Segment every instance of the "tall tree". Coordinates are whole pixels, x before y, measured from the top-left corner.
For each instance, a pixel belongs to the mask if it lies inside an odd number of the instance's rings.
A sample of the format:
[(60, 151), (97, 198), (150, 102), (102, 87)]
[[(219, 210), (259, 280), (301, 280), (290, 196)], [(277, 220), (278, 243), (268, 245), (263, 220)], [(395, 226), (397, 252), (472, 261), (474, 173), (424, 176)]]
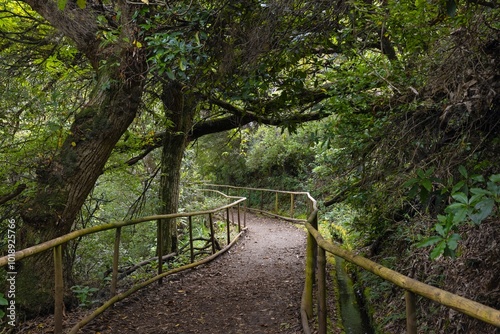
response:
[[(188, 136), (191, 130), (196, 110), (196, 98), (181, 83), (175, 82), (163, 83), (161, 97), (163, 104), (165, 113), (165, 117), (168, 121), (168, 127), (164, 134), (162, 141), (160, 189), (160, 213), (176, 213), (178, 209), (181, 177), (181, 166), (184, 153), (188, 140)], [(160, 222), (163, 227), (161, 231), (163, 243), (163, 255), (172, 252), (177, 252), (177, 225), (175, 219), (166, 219)]]

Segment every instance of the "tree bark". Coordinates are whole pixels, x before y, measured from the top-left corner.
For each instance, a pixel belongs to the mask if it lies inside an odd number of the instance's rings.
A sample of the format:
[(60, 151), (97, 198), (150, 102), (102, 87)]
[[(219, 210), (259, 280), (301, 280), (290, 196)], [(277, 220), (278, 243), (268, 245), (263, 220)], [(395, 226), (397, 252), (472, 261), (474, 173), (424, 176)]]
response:
[[(188, 141), (188, 137), (192, 127), (196, 109), (196, 100), (191, 92), (184, 90), (183, 86), (177, 82), (163, 84), (162, 100), (164, 107), (166, 121), (168, 128), (163, 139), (162, 148), (160, 189), (160, 199), (161, 203), (160, 212), (162, 214), (176, 213), (178, 209), (181, 177), (181, 165), (185, 149)], [(161, 221), (162, 229), (162, 238), (163, 242), (162, 253), (167, 254), (173, 252), (177, 252), (177, 226), (175, 219), (166, 219)]]

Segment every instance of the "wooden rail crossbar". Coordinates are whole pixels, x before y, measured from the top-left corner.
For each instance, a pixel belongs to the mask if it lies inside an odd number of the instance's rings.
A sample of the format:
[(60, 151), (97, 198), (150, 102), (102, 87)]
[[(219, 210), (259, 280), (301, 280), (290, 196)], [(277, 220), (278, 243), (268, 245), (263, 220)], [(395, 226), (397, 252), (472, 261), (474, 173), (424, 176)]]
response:
[[(348, 251), (324, 239), (318, 230), (318, 210), (316, 201), (308, 192), (290, 192), (277, 190), (221, 185), (212, 185), (210, 186), (243, 191), (271, 192), (291, 195), (291, 206), (294, 207), (294, 196), (301, 195), (306, 195), (309, 202), (309, 215), (305, 224), (308, 233), (307, 240), (305, 278), (304, 288), (302, 296), (301, 309), (302, 324), (304, 332), (308, 334), (312, 332), (309, 326), (309, 322), (313, 317), (313, 284), (317, 278), (318, 289), (317, 306), (318, 334), (326, 334), (327, 322), (326, 304), (325, 251), (338, 256), (360, 267), (405, 290), (407, 329), (408, 334), (417, 334), (416, 311), (416, 301), (415, 294), (419, 295), (489, 324), (500, 327), (500, 311), (474, 301), (421, 282), (401, 274), (368, 259)], [(277, 206), (275, 212), (258, 209), (276, 217)], [(290, 210), (292, 216), (294, 211)]]
[[(74, 326), (70, 333), (75, 333), (96, 316), (116, 302), (125, 298), (142, 288), (156, 281), (160, 281), (164, 277), (180, 271), (185, 270), (212, 260), (232, 246), (242, 233), (240, 218), (240, 205), (246, 202), (246, 198), (226, 195), (218, 191), (210, 189), (200, 189), (200, 191), (208, 191), (217, 193), (227, 198), (231, 202), (211, 210), (192, 212), (149, 216), (131, 220), (100, 225), (75, 231), (59, 237), (25, 249), (17, 251), (11, 255), (0, 257), (0, 267), (5, 267), (13, 256), (16, 261), (53, 249), (54, 257), (54, 269), (55, 273), (54, 282), (55, 293), (54, 320), (54, 334), (61, 334), (63, 329), (63, 308), (64, 304), (63, 265), (62, 246), (72, 240), (92, 234), (114, 229), (116, 229), (113, 255), (112, 278), (110, 288), (111, 298), (90, 315)], [(197, 262), (162, 273), (162, 266), (159, 262), (157, 275), (123, 293), (116, 295), (116, 288), (118, 277), (118, 266), (121, 228), (146, 222), (187, 217), (191, 225), (193, 216), (207, 216), (210, 223), (212, 246), (212, 255)], [(216, 253), (214, 245), (214, 238), (213, 215), (219, 211), (226, 212), (227, 234), (227, 246)], [(232, 207), (238, 211), (237, 220), (238, 234), (231, 243), (230, 236), (230, 226), (229, 211)], [(193, 237), (190, 232), (190, 254), (191, 262), (194, 262)], [(157, 240), (161, 235), (161, 230), (158, 230)], [(163, 258), (160, 251), (158, 258)], [(161, 242), (157, 247), (162, 247)]]

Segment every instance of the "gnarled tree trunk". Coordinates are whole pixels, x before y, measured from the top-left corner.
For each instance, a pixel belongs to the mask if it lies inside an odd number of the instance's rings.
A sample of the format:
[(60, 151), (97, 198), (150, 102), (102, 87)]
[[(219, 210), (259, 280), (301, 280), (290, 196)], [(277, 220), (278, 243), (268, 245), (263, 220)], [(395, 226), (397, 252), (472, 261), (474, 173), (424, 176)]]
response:
[[(51, 239), (70, 232), (77, 214), (94, 185), (117, 142), (134, 118), (140, 101), (142, 83), (125, 85), (121, 81), (121, 85), (111, 87), (105, 98), (94, 106), (89, 106), (80, 112), (89, 114), (77, 118), (71, 128), (71, 133), (66, 139), (57, 157), (37, 169), (37, 186), (35, 195), (23, 208), (23, 229), (20, 234), (21, 248)], [(17, 278), (18, 304), (29, 313), (37, 313), (52, 308), (53, 273), (52, 254), (46, 253), (31, 259), (27, 259), (19, 270)], [(66, 286), (71, 282), (70, 268), (65, 267)]]

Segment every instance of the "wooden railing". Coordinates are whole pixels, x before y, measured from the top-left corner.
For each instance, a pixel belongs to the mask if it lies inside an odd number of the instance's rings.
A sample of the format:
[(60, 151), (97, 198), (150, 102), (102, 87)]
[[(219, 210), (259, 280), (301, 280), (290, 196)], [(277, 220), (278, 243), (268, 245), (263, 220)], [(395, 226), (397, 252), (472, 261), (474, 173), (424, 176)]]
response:
[[(48, 251), (52, 249), (54, 256), (54, 267), (55, 271), (54, 278), (55, 295), (54, 316), (54, 334), (62, 333), (64, 297), (62, 247), (70, 241), (92, 234), (115, 229), (115, 234), (112, 269), (112, 277), (110, 285), (111, 298), (101, 306), (73, 327), (69, 333), (76, 333), (81, 328), (113, 304), (129, 296), (140, 289), (169, 275), (209, 262), (224, 252), (232, 246), (242, 233), (241, 218), (241, 205), (245, 203), (246, 198), (242, 197), (228, 196), (213, 189), (203, 189), (200, 191), (208, 191), (217, 193), (227, 198), (231, 203), (209, 210), (194, 212), (150, 216), (121, 222), (117, 222), (96, 226), (74, 231), (70, 233), (31, 247), (17, 251), (13, 254), (0, 258), (0, 268), (6, 266), (13, 255), (16, 262), (25, 258)], [(194, 250), (192, 233), (189, 233), (190, 238), (189, 243), (191, 263), (166, 272), (162, 272), (162, 261), (158, 261), (158, 271), (157, 275), (120, 294), (116, 294), (118, 275), (120, 242), (122, 228), (142, 223), (153, 222), (158, 224), (157, 246), (158, 254), (158, 259), (163, 259), (162, 249), (161, 224), (162, 219), (187, 218), (191, 232), (192, 219), (197, 216), (207, 216), (210, 226), (210, 238), (212, 255), (194, 263)], [(219, 212), (225, 213), (227, 230), (227, 246), (216, 253), (213, 216)], [(237, 224), (238, 234), (231, 241), (230, 228), (231, 223)], [(237, 213), (237, 221), (230, 221), (230, 208)], [(242, 222), (245, 226), (245, 215)]]
[[(270, 189), (245, 187), (240, 187), (228, 185), (221, 185), (205, 183), (204, 186), (208, 188), (219, 189), (229, 195), (247, 197), (246, 205), (248, 210), (267, 214), (284, 220), (301, 222), (305, 223), (307, 218), (316, 207), (316, 201), (308, 192), (292, 191), (286, 191)], [(303, 218), (298, 217), (303, 216)]]
[[(326, 334), (327, 325), (326, 294), (326, 268), (325, 251), (336, 255), (404, 289), (406, 298), (407, 332), (411, 334), (417, 333), (416, 318), (415, 294), (417, 294), (485, 322), (500, 327), (500, 311), (473, 301), (423, 283), (410, 278), (342, 248), (324, 239), (318, 230), (318, 209), (316, 200), (307, 192), (294, 192), (266, 189), (206, 184), (207, 187), (225, 190), (228, 194), (232, 192), (239, 196), (226, 196), (233, 202), (215, 209), (196, 212), (152, 216), (121, 222), (112, 223), (79, 230), (32, 247), (18, 251), (14, 254), (16, 261), (53, 249), (55, 274), (55, 323), (54, 334), (62, 333), (63, 285), (62, 246), (71, 240), (94, 233), (115, 229), (115, 236), (112, 279), (110, 287), (112, 298), (110, 299), (71, 329), (70, 333), (77, 333), (79, 329), (116, 302), (125, 298), (142, 288), (171, 274), (188, 269), (211, 260), (228, 249), (241, 236), (240, 209), (241, 204), (245, 204), (245, 208), (296, 222), (303, 222), (308, 232), (306, 254), (305, 280), (301, 304), (301, 316), (304, 333), (310, 334), (309, 320), (313, 319), (313, 299), (317, 300), (317, 312), (318, 334)], [(204, 259), (163, 273), (161, 264), (157, 275), (116, 296), (121, 228), (145, 222), (160, 221), (164, 219), (187, 217), (190, 224), (192, 217), (207, 215), (211, 226), (212, 250), (214, 251), (213, 215), (220, 211), (225, 211), (228, 229), (230, 224), (229, 211), (232, 207), (237, 210), (238, 229), (239, 233), (231, 242), (229, 231), (227, 235), (227, 245), (223, 250)], [(8, 256), (3, 256), (0, 260), (0, 267), (8, 265)], [(281, 210), (285, 205), (281, 197), (286, 196), (289, 207), (285, 209), (286, 214)], [(192, 262), (194, 260), (192, 237), (190, 235), (190, 250)], [(317, 295), (315, 299), (313, 285), (317, 282)], [(156, 238), (160, 241), (156, 248), (162, 249), (161, 238)], [(302, 213), (306, 215), (307, 219), (298, 218)], [(161, 252), (157, 258), (163, 258)]]
[[(348, 251), (324, 239), (318, 230), (318, 210), (316, 200), (307, 192), (292, 192), (252, 188), (216, 185), (209, 186), (239, 193), (249, 192), (278, 194), (287, 194), (291, 196), (291, 211), (293, 219), (294, 196), (301, 195), (306, 197), (308, 201), (307, 207), (309, 211), (308, 219), (304, 221), (308, 233), (306, 255), (305, 281), (301, 304), (301, 314), (304, 333), (308, 334), (312, 332), (309, 326), (309, 321), (314, 317), (313, 310), (313, 301), (314, 297), (313, 288), (314, 282), (317, 281), (317, 325), (319, 334), (326, 334), (327, 329), (326, 290), (326, 262), (325, 251), (336, 255), (362, 268), (403, 289), (406, 302), (406, 322), (408, 334), (417, 334), (416, 309), (416, 301), (415, 294), (419, 295), (484, 322), (500, 327), (500, 311), (471, 300), (421, 282), (401, 274), (363, 257)], [(256, 210), (276, 216), (278, 210), (263, 210), (264, 203), (259, 202)], [(248, 193), (244, 194), (250, 197)]]

